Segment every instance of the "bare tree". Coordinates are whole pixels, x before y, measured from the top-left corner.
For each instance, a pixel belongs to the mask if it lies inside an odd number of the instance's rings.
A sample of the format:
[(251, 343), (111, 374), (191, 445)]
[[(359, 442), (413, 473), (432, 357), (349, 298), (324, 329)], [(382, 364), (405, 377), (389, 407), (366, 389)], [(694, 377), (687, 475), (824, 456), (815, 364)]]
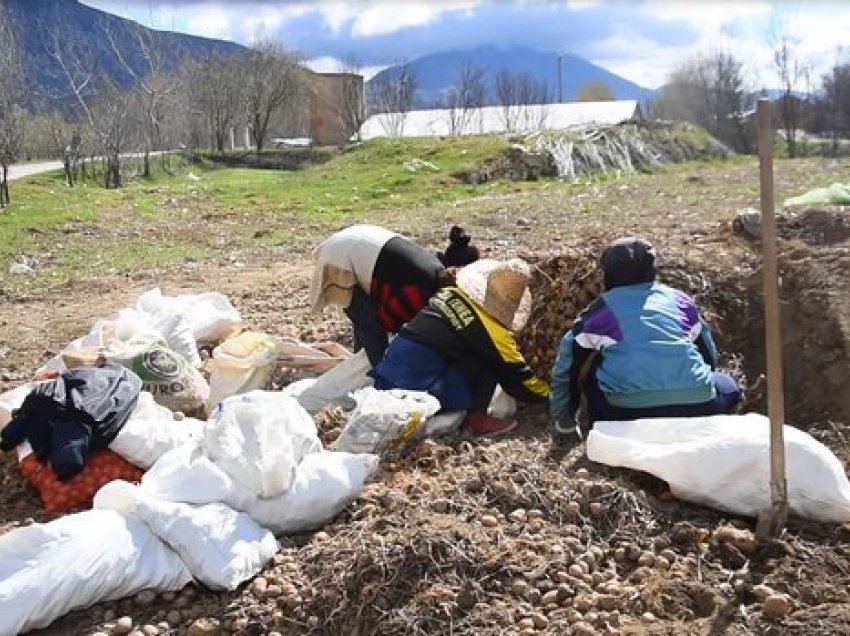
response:
[(750, 152), (753, 132), (746, 125), (745, 112), (750, 105), (743, 79), (742, 64), (731, 52), (719, 49), (708, 53), (697, 53), (672, 72), (666, 84), (658, 92), (652, 108), (658, 118), (687, 121), (701, 126), (714, 136), (739, 151)]
[[(143, 176), (151, 177), (150, 160), (151, 151), (164, 149), (162, 131), (165, 120), (174, 114), (177, 94), (179, 87), (176, 76), (166, 69), (161, 42), (157, 40), (155, 32), (142, 28), (132, 28), (133, 46), (131, 50), (127, 42), (120, 42), (112, 30), (104, 26), (104, 31), (116, 58), (133, 81), (132, 89), (137, 95), (135, 103), (139, 111), (144, 150)], [(130, 63), (127, 53), (137, 49), (139, 55), (135, 56), (135, 65)], [(163, 155), (163, 161), (167, 161), (167, 155)]]
[(23, 130), (23, 119), (21, 110), (18, 105), (22, 87), (22, 72), (17, 44), (9, 17), (3, 6), (0, 4), (0, 208), (6, 207), (10, 201), (8, 185), (8, 166), (17, 159), (22, 140)]
[(821, 83), (823, 95), (828, 117), (828, 128), (832, 137), (832, 144), (834, 153), (838, 148), (838, 141), (841, 134), (847, 135), (850, 130), (850, 63), (837, 57), (830, 73), (823, 75)]
[(518, 90), (517, 83), (517, 75), (507, 70), (502, 69), (495, 77), (496, 96), (500, 107), (501, 118), (504, 127), (507, 132), (513, 132), (516, 128), (519, 107), (517, 94)]
[(609, 84), (601, 80), (591, 80), (581, 86), (575, 99), (576, 102), (585, 102), (612, 101), (616, 99), (614, 92)]
[(486, 74), (485, 70), (467, 61), (459, 67), (455, 83), (450, 87), (446, 96), (446, 105), (448, 110), (449, 122), (451, 134), (460, 134), (465, 131), (476, 113), (480, 114), (480, 110), (485, 105), (486, 89)]
[(385, 72), (371, 88), (371, 99), (375, 112), (383, 113), (384, 117), (382, 124), (387, 134), (391, 136), (402, 136), (404, 129), (404, 125), (408, 114), (412, 108), (417, 84), (417, 78), (409, 65), (404, 64)]
[(520, 73), (516, 79), (516, 86), (517, 102), (519, 110), (518, 117), (519, 127), (524, 130), (530, 130), (543, 128), (548, 117), (548, 104), (551, 97), (547, 80), (537, 80), (530, 73)]
[(282, 110), (285, 106), (293, 104), (297, 96), (303, 89), (302, 73), (296, 57), (276, 44), (268, 42), (256, 46), (244, 56), (243, 61), (245, 68), (245, 100), (246, 116), (257, 153), (262, 151), (267, 135), (269, 123), (274, 115)]
[(801, 117), (804, 101), (802, 88), (806, 79), (810, 74), (810, 64), (802, 58), (799, 52), (799, 39), (789, 35), (787, 25), (781, 18), (775, 18), (773, 25), (772, 41), (774, 57), (774, 66), (783, 91), (780, 99), (779, 118), (785, 137), (789, 157), (795, 157), (797, 153), (796, 137), (801, 123)]
[(366, 117), (366, 104), (362, 68), (358, 60), (353, 55), (341, 60), (339, 71), (343, 74), (339, 85), (338, 108), (342, 126), (350, 140), (352, 136), (356, 136), (357, 141), (361, 141), (361, 129)]
[(203, 119), (211, 138), (211, 147), (219, 152), (223, 152), (232, 126), (234, 126), (242, 112), (244, 79), (242, 65), (237, 58), (226, 58), (215, 52), (202, 60), (195, 68), (190, 81), (190, 100)]

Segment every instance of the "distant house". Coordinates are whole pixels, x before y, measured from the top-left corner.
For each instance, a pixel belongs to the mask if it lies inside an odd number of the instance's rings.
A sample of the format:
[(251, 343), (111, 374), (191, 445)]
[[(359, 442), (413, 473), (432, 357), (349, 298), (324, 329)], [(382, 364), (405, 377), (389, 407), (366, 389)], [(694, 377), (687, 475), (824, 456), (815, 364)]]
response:
[(587, 125), (610, 125), (643, 120), (643, 115), (637, 100), (524, 105), (507, 108), (500, 106), (488, 106), (463, 113), (456, 109), (437, 109), (410, 111), (405, 115), (398, 113), (381, 113), (370, 116), (361, 127), (361, 135), (363, 139), (387, 136), (445, 136), (455, 134), (522, 133), (544, 130), (554, 130)]

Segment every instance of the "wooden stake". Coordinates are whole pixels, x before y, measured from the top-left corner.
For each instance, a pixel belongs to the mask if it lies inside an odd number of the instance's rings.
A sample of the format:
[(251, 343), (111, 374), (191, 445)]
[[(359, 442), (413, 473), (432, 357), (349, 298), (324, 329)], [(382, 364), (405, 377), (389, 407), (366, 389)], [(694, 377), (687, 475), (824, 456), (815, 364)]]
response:
[(779, 277), (777, 261), (776, 228), (773, 171), (773, 154), (774, 132), (771, 114), (771, 100), (759, 99), (757, 107), (758, 146), (759, 153), (764, 291), (768, 413), (770, 422), (770, 478), (771, 506), (760, 514), (757, 527), (757, 536), (761, 539), (776, 538), (784, 527), (788, 509), (784, 440), (783, 432), (784, 418), (783, 373), (782, 364), (782, 343), (780, 329)]

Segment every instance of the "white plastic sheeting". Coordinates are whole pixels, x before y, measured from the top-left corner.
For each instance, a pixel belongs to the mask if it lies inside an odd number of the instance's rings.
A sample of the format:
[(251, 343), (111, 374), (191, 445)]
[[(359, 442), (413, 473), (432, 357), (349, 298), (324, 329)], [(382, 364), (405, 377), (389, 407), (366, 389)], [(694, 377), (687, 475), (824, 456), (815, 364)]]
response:
[[(666, 481), (675, 497), (739, 515), (756, 516), (770, 505), (769, 472), (769, 419), (762, 415), (748, 414), (689, 418), (656, 418), (617, 422), (597, 421), (587, 440), (587, 455), (592, 461), (648, 472)], [(803, 431), (786, 425), (784, 430), (789, 508), (794, 514), (820, 521), (840, 523), (850, 521), (850, 485), (841, 462), (828, 448)]]
[[(474, 110), (459, 131), (452, 128), (452, 114), (450, 109), (434, 109), (410, 111), (402, 117), (399, 113), (377, 114), (370, 116), (361, 127), (361, 137), (365, 140), (378, 137), (399, 136), (405, 137), (444, 136), (452, 134), (482, 134), (507, 132), (505, 112), (501, 106), (489, 106)], [(642, 115), (637, 100), (621, 100), (620, 101), (586, 102), (517, 106), (510, 115), (513, 133), (534, 132), (541, 130), (559, 130), (577, 126), (598, 125), (612, 125), (641, 119)]]

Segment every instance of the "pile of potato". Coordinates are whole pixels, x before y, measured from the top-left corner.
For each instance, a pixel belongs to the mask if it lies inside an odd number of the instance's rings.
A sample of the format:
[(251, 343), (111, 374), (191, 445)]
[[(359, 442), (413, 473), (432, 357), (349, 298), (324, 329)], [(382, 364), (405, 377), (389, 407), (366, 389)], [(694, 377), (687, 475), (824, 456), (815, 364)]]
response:
[(601, 272), (597, 266), (596, 250), (578, 251), (544, 259), (533, 264), (533, 272), (531, 285), (532, 307), (528, 322), (518, 337), (521, 349), (532, 367), (541, 377), (548, 378), (563, 335), (581, 311), (603, 291)]

